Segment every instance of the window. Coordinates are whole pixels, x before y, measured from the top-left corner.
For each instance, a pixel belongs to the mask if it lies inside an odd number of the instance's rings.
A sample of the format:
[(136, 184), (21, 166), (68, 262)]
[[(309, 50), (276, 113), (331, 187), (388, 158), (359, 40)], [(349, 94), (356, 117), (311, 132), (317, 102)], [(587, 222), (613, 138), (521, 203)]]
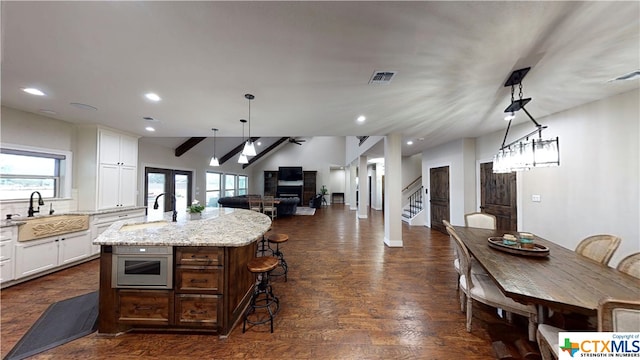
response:
[(17, 200), (28, 199), (34, 191), (38, 191), (44, 198), (57, 198), (62, 197), (62, 183), (61, 174), (67, 169), (67, 156), (63, 154), (57, 154), (25, 150), (3, 148), (0, 152), (0, 200)]
[(221, 192), (221, 175), (223, 174), (212, 172), (206, 172), (206, 207), (217, 207)]
[(218, 199), (222, 196), (226, 197), (233, 196), (244, 195), (248, 194), (248, 177), (245, 175), (225, 174), (214, 172), (206, 172), (206, 206), (211, 207), (218, 207)]
[(224, 174), (224, 192), (225, 196), (236, 196), (236, 175), (232, 174)]
[(238, 183), (237, 190), (238, 188), (237, 194), (240, 195), (247, 195), (248, 193), (248, 177), (243, 175), (238, 175), (237, 177)]

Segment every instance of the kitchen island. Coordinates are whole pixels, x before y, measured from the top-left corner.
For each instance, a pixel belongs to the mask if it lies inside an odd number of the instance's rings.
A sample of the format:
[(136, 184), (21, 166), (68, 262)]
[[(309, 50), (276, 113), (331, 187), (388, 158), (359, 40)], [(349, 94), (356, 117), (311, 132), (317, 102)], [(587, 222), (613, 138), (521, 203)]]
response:
[[(249, 210), (220, 208), (205, 211), (200, 220), (190, 220), (187, 214), (180, 214), (177, 222), (171, 222), (171, 213), (167, 213), (163, 219), (148, 218), (146, 222), (122, 221), (113, 224), (95, 240), (93, 244), (101, 246), (100, 261), (100, 284), (98, 332), (102, 335), (116, 335), (133, 330), (155, 330), (201, 332), (215, 333), (226, 337), (240, 318), (250, 298), (255, 279), (245, 266), (256, 254), (256, 243), (271, 226), (271, 219), (266, 215)], [(124, 259), (130, 259), (129, 263), (152, 264), (149, 271), (143, 270), (133, 276), (129, 275)], [(146, 277), (155, 279), (166, 277), (165, 282), (160, 284), (146, 281)], [(168, 249), (171, 254), (162, 254), (156, 249)]]

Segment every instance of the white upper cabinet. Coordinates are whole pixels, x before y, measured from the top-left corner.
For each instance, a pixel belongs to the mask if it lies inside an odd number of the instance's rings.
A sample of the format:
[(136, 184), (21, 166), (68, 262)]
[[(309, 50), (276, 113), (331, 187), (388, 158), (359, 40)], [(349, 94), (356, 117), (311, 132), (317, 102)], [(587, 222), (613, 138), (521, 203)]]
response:
[(78, 147), (80, 151), (80, 158), (76, 168), (79, 203), (79, 210), (98, 210), (132, 206), (136, 206), (136, 201), (138, 182), (138, 171), (137, 167), (138, 157), (138, 138), (114, 131), (98, 128), (88, 128), (80, 131), (78, 139)]

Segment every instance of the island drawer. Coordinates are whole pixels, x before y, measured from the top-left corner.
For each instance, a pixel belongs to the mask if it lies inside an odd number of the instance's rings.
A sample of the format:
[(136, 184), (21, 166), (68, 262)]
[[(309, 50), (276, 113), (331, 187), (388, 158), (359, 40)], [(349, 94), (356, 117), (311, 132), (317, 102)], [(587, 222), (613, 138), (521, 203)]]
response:
[(186, 294), (176, 294), (175, 303), (175, 324), (183, 326), (214, 327), (218, 326), (218, 319), (222, 317), (222, 296), (218, 295)]
[(176, 260), (177, 264), (190, 265), (201, 265), (216, 266), (223, 265), (223, 261), (224, 249), (216, 247), (176, 247)]
[(223, 268), (219, 267), (201, 266), (183, 266), (185, 265), (176, 267), (176, 285), (175, 290), (179, 292), (194, 292), (192, 291), (202, 292), (221, 293), (223, 285)]
[(118, 295), (118, 303), (119, 314), (118, 321), (122, 323), (132, 324), (153, 325), (168, 325), (172, 314), (170, 309), (173, 309), (172, 292), (159, 290), (119, 290)]

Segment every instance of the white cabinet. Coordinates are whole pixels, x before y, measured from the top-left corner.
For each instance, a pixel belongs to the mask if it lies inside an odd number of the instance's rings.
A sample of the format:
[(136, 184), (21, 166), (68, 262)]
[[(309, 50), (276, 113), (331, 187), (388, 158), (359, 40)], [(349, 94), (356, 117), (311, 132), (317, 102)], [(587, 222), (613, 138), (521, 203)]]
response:
[(14, 249), (17, 238), (17, 227), (13, 226), (9, 227), (3, 228), (0, 231), (0, 283), (12, 280), (14, 279), (15, 258)]
[[(92, 241), (94, 240), (103, 232), (116, 221), (125, 220), (140, 221), (144, 221), (146, 216), (144, 207), (139, 209), (126, 210), (111, 212), (103, 214), (93, 215), (90, 221), (91, 223), (92, 234), (91, 235)], [(91, 255), (100, 253), (100, 245), (91, 245)]]
[(114, 131), (95, 127), (79, 128), (78, 145), (78, 178), (82, 180), (78, 182), (78, 208), (85, 210), (99, 210), (135, 206), (138, 186), (138, 171), (137, 167), (138, 157), (138, 138)]
[(138, 147), (136, 138), (102, 129), (99, 130), (98, 153), (99, 162), (98, 171), (98, 209), (106, 209), (116, 207), (134, 206), (136, 202), (137, 168), (137, 155)]
[(15, 278), (18, 279), (43, 272), (53, 268), (80, 260), (90, 256), (91, 250), (90, 230), (83, 231), (50, 237), (37, 240), (22, 242), (18, 242), (15, 248)]

